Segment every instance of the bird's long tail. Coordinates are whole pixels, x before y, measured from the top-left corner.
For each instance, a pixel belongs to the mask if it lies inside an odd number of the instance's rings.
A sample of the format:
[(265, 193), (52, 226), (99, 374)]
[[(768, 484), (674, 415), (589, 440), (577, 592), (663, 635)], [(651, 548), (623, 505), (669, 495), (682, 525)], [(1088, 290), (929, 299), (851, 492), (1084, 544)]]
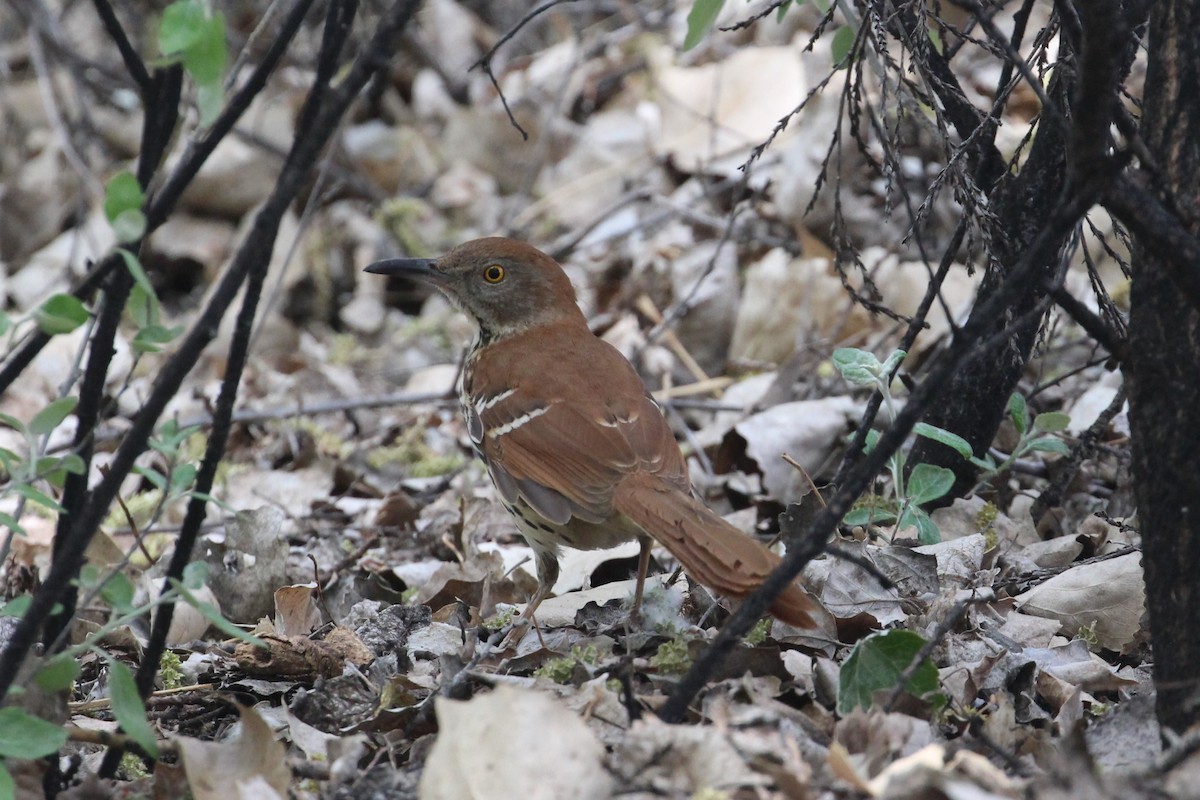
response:
[[(614, 493), (614, 507), (675, 556), (690, 577), (720, 594), (739, 599), (751, 593), (780, 562), (780, 558), (756, 540), (746, 535), (714, 513), (692, 496), (652, 474), (638, 473), (621, 480)], [(816, 627), (811, 613), (816, 605), (806, 590), (794, 583), (776, 598), (770, 610), (775, 617), (797, 627)]]

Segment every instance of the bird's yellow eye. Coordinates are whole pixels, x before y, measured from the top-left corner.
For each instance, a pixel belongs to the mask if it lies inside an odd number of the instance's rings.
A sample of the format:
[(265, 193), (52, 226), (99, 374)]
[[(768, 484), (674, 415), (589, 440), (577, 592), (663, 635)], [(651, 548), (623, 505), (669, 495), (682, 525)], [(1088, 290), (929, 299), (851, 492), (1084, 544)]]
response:
[(504, 280), (506, 274), (504, 268), (496, 263), (485, 268), (483, 274), (484, 280), (490, 284), (497, 284)]

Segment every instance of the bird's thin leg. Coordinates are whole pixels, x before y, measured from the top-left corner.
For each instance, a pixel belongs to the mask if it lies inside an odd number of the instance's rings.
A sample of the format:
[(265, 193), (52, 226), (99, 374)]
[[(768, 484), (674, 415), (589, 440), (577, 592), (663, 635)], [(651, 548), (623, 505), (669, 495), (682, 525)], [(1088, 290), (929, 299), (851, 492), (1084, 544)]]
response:
[(646, 578), (648, 572), (651, 553), (651, 540), (644, 536), (639, 538), (639, 556), (634, 598), (629, 617), (634, 620), (640, 616), (640, 609), (643, 597)]
[(526, 619), (531, 618), (537, 607), (548, 597), (559, 577), (559, 566), (557, 553), (552, 550), (543, 550), (535, 548), (536, 560), (536, 569), (538, 580), (538, 588), (531, 598), (521, 616)]
[[(559, 576), (559, 567), (557, 553), (553, 551), (545, 551), (535, 547), (536, 568), (538, 580), (538, 587), (524, 609), (513, 623), (513, 628), (500, 647), (517, 644), (521, 637), (516, 634), (533, 621), (533, 615), (536, 609), (551, 592)], [(542, 641), (541, 633), (538, 629), (539, 641)]]

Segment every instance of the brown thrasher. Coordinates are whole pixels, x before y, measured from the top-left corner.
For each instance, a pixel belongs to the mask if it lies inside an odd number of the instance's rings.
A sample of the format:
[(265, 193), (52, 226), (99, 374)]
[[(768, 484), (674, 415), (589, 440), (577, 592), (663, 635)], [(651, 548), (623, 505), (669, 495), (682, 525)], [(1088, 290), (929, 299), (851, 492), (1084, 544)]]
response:
[[(478, 334), (463, 367), (461, 401), (469, 436), (487, 467), (504, 504), (535, 554), (539, 585), (523, 616), (528, 619), (557, 581), (559, 544), (582, 549), (606, 548), (637, 538), (642, 546), (634, 608), (639, 607), (652, 538), (673, 554), (692, 578), (720, 594), (740, 599), (759, 586), (780, 558), (718, 516), (692, 496), (686, 465), (669, 425), (632, 365), (615, 348), (591, 334), (568, 277), (551, 257), (522, 242), (496, 237), (466, 242), (438, 259), (391, 259), (370, 264), (366, 272), (410, 277), (431, 283), (478, 324)], [(775, 600), (770, 612), (783, 621), (801, 627), (812, 627), (813, 600), (795, 583)]]

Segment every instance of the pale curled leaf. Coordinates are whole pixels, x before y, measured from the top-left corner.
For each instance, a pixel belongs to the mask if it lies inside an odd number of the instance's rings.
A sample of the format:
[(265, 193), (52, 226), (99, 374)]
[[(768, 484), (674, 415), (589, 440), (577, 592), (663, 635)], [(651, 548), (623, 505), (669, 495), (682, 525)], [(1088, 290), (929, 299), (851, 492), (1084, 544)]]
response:
[(1073, 635), (1086, 626), (1093, 629), (1098, 646), (1119, 651), (1137, 636), (1145, 604), (1145, 594), (1140, 553), (1133, 553), (1117, 558), (1077, 566), (1053, 577), (1016, 598), (1018, 606), (1024, 613), (1056, 619), (1062, 622), (1068, 634)]

